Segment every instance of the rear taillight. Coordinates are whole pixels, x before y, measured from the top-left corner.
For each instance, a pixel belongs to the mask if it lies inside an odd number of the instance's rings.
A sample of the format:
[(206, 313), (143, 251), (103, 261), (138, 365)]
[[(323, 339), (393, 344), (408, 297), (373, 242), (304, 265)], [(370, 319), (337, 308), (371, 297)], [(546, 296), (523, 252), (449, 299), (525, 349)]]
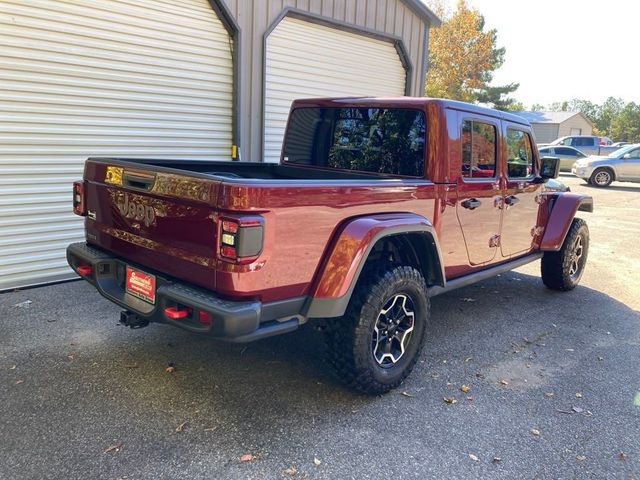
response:
[(84, 185), (84, 181), (73, 182), (73, 212), (78, 215), (83, 216), (87, 215), (85, 199)]
[(261, 253), (263, 245), (263, 221), (262, 217), (242, 217), (238, 218), (223, 218), (220, 223), (220, 254), (223, 259), (239, 263), (248, 263), (252, 261)]

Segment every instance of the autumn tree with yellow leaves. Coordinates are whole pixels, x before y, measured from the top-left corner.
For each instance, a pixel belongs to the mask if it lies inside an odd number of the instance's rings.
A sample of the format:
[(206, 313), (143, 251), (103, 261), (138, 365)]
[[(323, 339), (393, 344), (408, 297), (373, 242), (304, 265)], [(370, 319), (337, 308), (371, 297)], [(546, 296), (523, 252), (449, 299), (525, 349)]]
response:
[(504, 63), (505, 48), (497, 48), (496, 29), (485, 31), (485, 20), (479, 11), (468, 6), (465, 0), (459, 0), (455, 11), (448, 13), (442, 0), (432, 0), (430, 7), (443, 19), (442, 26), (430, 31), (429, 64), (425, 87), (425, 94), (430, 97), (439, 97), (471, 102), (480, 102), (502, 110), (521, 109), (522, 105), (507, 96), (518, 88), (519, 84), (513, 83), (502, 86), (490, 86), (494, 71)]

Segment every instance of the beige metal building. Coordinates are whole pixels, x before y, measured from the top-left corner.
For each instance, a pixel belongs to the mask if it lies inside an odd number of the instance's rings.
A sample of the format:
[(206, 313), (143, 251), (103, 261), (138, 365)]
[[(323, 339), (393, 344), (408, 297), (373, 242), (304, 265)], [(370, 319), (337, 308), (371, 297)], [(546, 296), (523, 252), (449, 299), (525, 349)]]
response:
[(562, 112), (518, 112), (517, 114), (525, 118), (531, 123), (536, 139), (536, 143), (549, 143), (563, 136), (574, 135), (592, 135), (593, 125), (589, 119), (580, 112), (560, 111)]
[(66, 244), (82, 239), (82, 222), (70, 213), (70, 184), (81, 176), (83, 161), (90, 156), (114, 156), (230, 160), (235, 149), (244, 161), (277, 161), (288, 108), (294, 98), (317, 96), (365, 95), (387, 96), (423, 94), (429, 28), (440, 22), (419, 0), (29, 0), (1, 0), (0, 5), (0, 290), (71, 278), (64, 256)]

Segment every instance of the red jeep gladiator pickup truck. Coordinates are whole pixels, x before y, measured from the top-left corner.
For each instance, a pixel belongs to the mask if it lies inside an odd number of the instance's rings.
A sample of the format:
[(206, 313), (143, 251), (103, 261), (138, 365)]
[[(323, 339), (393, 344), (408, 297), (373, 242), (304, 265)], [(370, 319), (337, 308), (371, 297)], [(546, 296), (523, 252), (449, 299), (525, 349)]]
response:
[(411, 371), (420, 353), (429, 319), (429, 298), (541, 259), (543, 284), (555, 290), (571, 290), (578, 283), (585, 267), (589, 243), (587, 223), (574, 217), (578, 210), (592, 211), (592, 198), (572, 193), (544, 192), (544, 180), (558, 176), (558, 158), (539, 158), (529, 123), (517, 116), (450, 100), (407, 98), (355, 98), (299, 100), (291, 108), (280, 164), (112, 158), (88, 158), (83, 181), (74, 183), (73, 211), (85, 217), (86, 243), (71, 244), (67, 251), (68, 262), (79, 275), (95, 286), (102, 295), (122, 307), (121, 322), (134, 328), (157, 322), (236, 342), (245, 342), (293, 331), (306, 322), (316, 321), (326, 333), (329, 358), (343, 382), (364, 393), (382, 393), (398, 386)]

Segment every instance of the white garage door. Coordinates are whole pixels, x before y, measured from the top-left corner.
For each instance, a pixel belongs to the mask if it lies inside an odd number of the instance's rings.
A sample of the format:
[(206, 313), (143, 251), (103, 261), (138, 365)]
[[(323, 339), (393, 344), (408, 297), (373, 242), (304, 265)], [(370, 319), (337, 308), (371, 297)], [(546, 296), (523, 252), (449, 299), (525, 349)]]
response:
[(71, 213), (71, 182), (81, 177), (84, 160), (89, 156), (116, 156), (229, 160), (232, 137), (232, 67), (230, 39), (224, 27), (206, 0), (29, 0), (1, 0), (0, 5), (0, 290), (72, 277), (65, 261), (65, 245), (83, 238), (82, 221)]
[(286, 121), (292, 100), (302, 98), (332, 96), (403, 96), (405, 92), (406, 72), (394, 45), (390, 42), (293, 18), (285, 18), (267, 38), (266, 59), (265, 125), (264, 148), (265, 161), (275, 162), (279, 160)]

